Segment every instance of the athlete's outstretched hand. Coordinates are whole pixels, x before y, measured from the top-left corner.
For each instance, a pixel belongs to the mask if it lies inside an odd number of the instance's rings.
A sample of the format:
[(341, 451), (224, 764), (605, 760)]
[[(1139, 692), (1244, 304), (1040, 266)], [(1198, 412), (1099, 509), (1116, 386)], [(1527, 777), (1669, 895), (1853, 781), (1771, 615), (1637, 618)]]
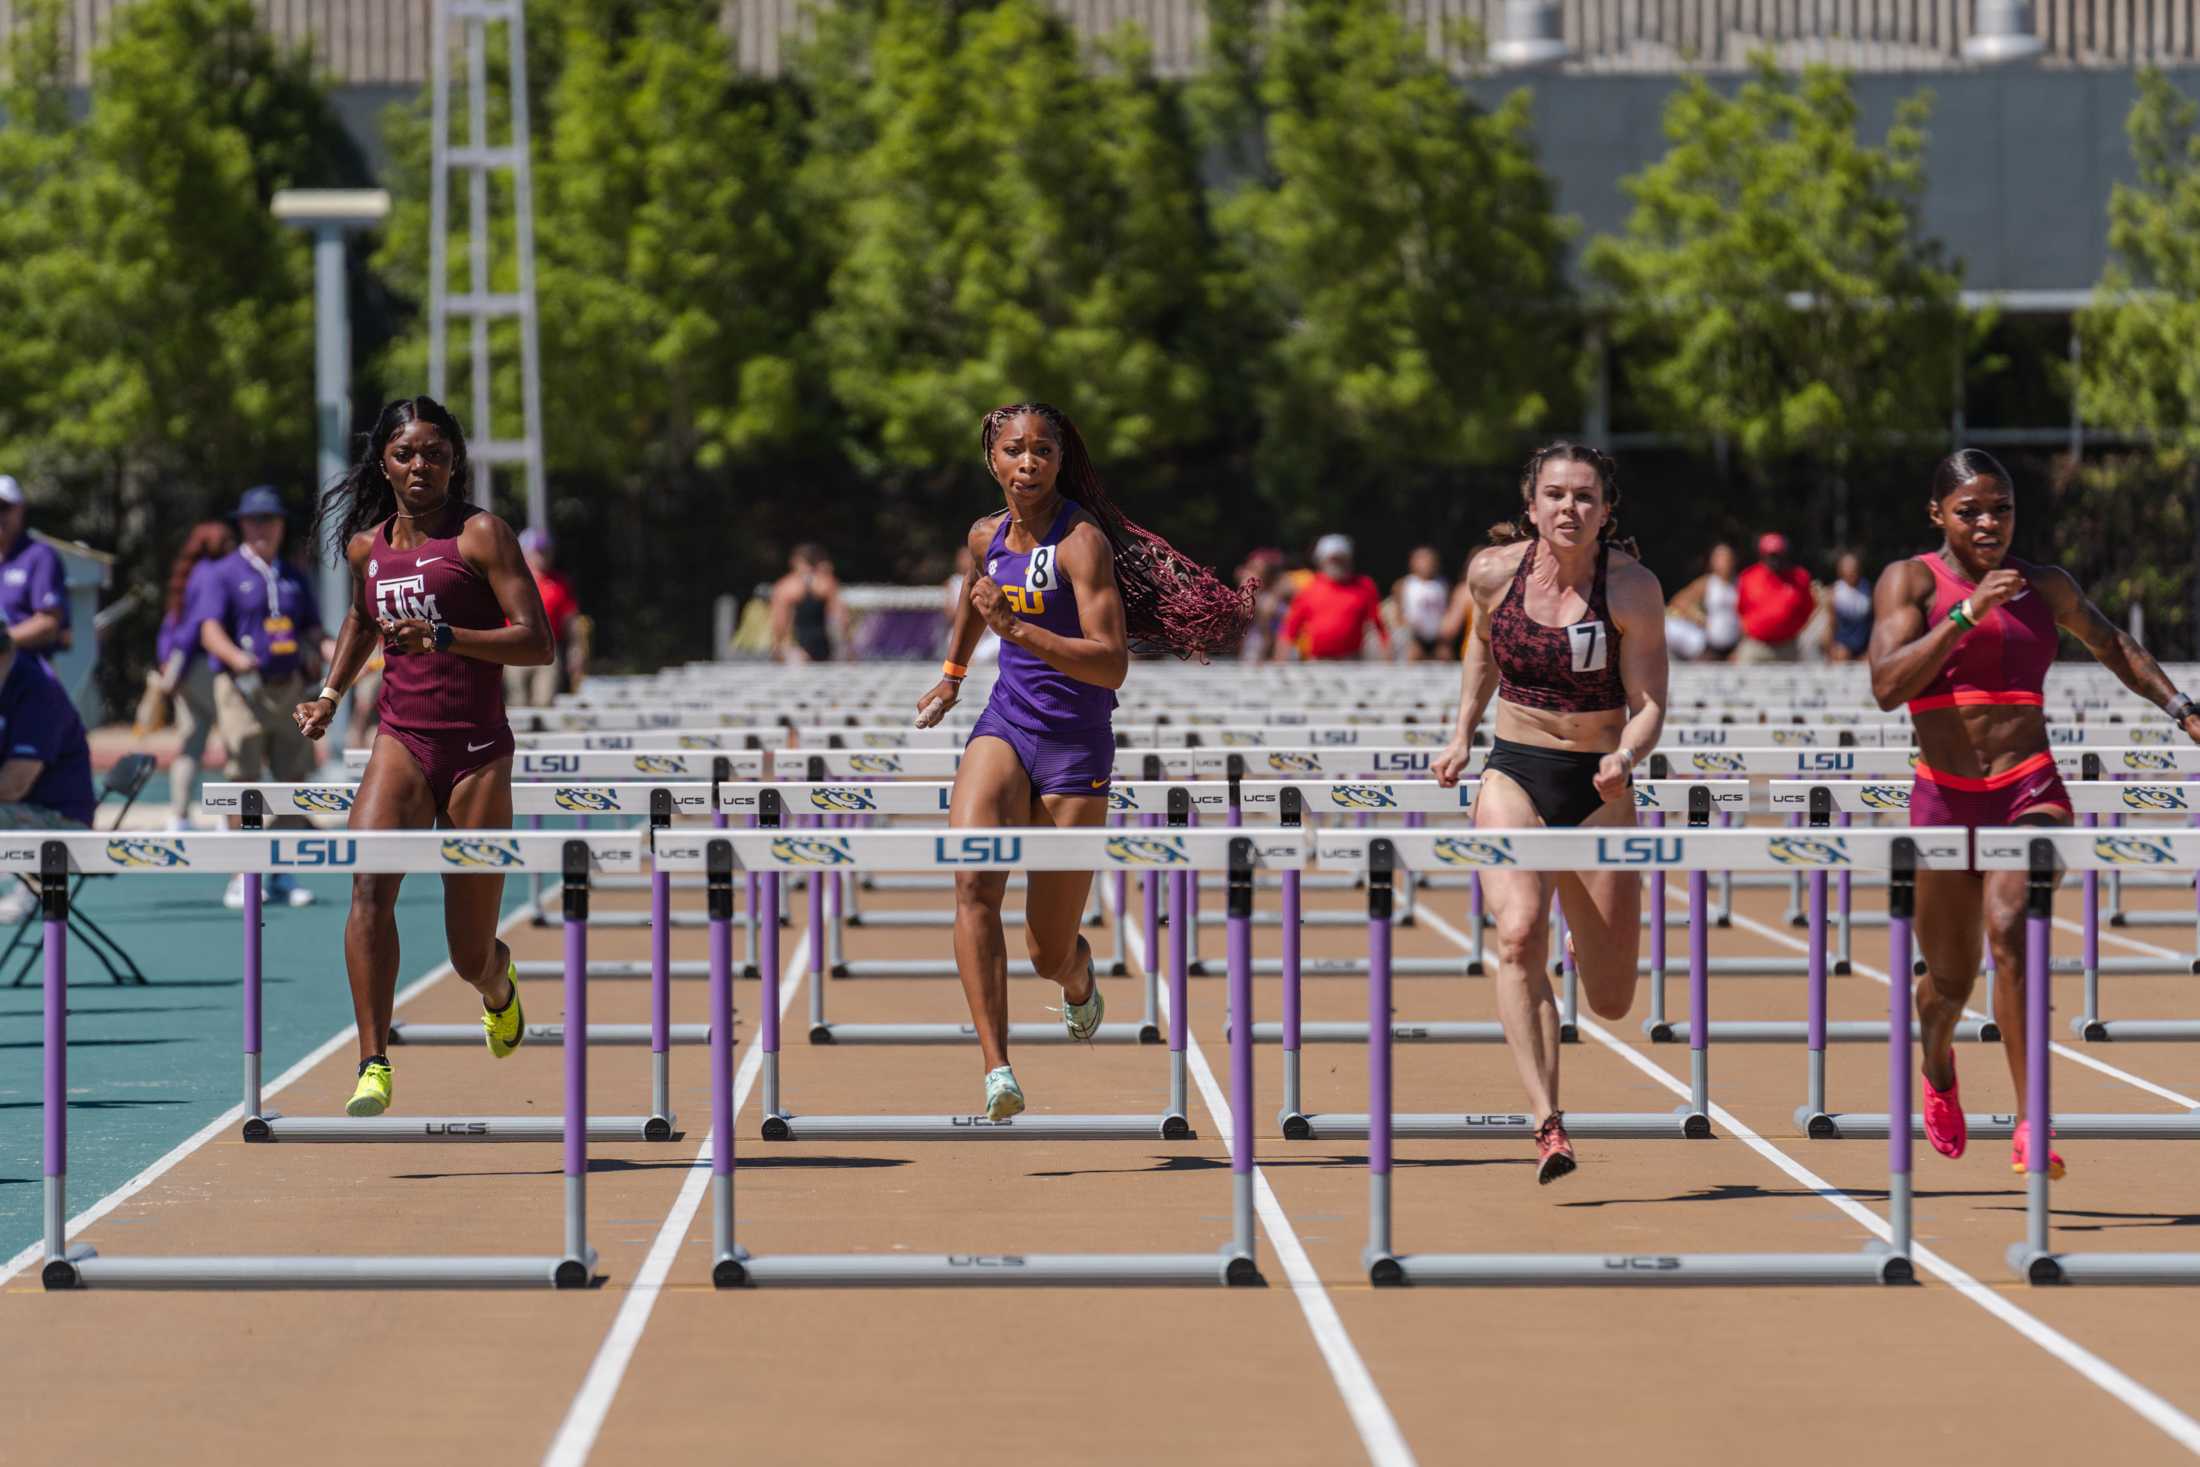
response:
[(1441, 788), (1449, 789), (1457, 786), (1464, 774), (1470, 759), (1469, 741), (1463, 737), (1455, 737), (1431, 761), (1431, 772)]
[(335, 705), (326, 699), (316, 698), (296, 705), (293, 715), (296, 724), (300, 731), (307, 739), (316, 741), (322, 738), (327, 731), (335, 711)]
[(991, 630), (1005, 639), (1010, 635), (1016, 620), (1014, 612), (1010, 609), (998, 583), (989, 575), (977, 579), (971, 589), (971, 601)]
[(2024, 575), (2016, 570), (2004, 567), (1991, 572), (1981, 580), (1969, 598), (1974, 619), (1982, 619), (1988, 612), (2024, 594), (2028, 588)]
[(915, 727), (922, 729), (935, 726), (958, 703), (961, 686), (960, 679), (943, 677), (920, 701)]
[(1602, 756), (1594, 780), (1594, 785), (1599, 795), (1607, 801), (1620, 797), (1629, 787), (1632, 763), (1625, 755), (1616, 752)]
[(2196, 744), (2200, 744), (2200, 710), (2187, 715), (2180, 725), (2183, 732)]

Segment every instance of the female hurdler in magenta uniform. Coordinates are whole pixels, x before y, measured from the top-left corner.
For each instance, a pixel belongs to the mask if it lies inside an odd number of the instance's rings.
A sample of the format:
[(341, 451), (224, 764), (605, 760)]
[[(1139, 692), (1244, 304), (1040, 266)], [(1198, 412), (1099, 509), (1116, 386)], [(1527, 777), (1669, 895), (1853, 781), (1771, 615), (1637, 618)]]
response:
[[(2043, 698), (2044, 679), (2058, 652), (2058, 630), (2068, 631), (2135, 692), (2164, 708), (2199, 743), (2200, 717), (2136, 640), (2114, 628), (2061, 568), (2021, 561), (2008, 554), (2017, 523), (2013, 478), (1989, 453), (1965, 448), (1941, 461), (1930, 485), (1927, 516), (1945, 537), (1938, 550), (1891, 564), (1877, 581), (1869, 662), (1875, 698), (1884, 710), (1908, 703), (1920, 755), (1911, 792), (1910, 823), (1915, 826), (2068, 825), (2073, 813), (2049, 746)], [(1968, 1134), (1958, 1089), (1952, 1034), (1978, 979), (1982, 926), (1995, 959), (1995, 1003), (2017, 1099), (2013, 1168), (2027, 1170), (2030, 1117), (2025, 1117), (2025, 872), (1919, 871), (1915, 934), (1927, 971), (1916, 992), (1923, 1052), (1925, 1130), (1934, 1149), (1952, 1158), (1964, 1154)], [(2063, 1176), (2064, 1161), (2051, 1153), (2051, 1175)]]
[[(1115, 749), (1110, 716), (1129, 667), (1131, 644), (1188, 654), (1236, 647), (1251, 617), (1251, 595), (1225, 588), (1158, 538), (1130, 523), (1107, 497), (1075, 426), (1057, 408), (1034, 402), (995, 409), (982, 423), (981, 448), (1007, 508), (977, 520), (966, 537), (976, 567), (953, 623), (944, 677), (920, 704), (919, 726), (934, 725), (957, 700), (969, 657), (987, 628), (1000, 637), (999, 676), (966, 746), (951, 798), (950, 827), (1094, 827), (1105, 822)], [(1005, 1120), (1026, 1108), (1007, 1054), (1007, 960), (1000, 912), (1007, 871), (957, 872), (955, 952), (985, 1066), (984, 1114)], [(1092, 873), (1035, 871), (1027, 874), (1025, 947), (1035, 970), (1063, 987), (1063, 1020), (1072, 1039), (1089, 1039), (1105, 1013), (1087, 941), (1079, 931)]]
[[(374, 427), (367, 454), (325, 498), (322, 513), (339, 524), (354, 585), (353, 605), (340, 630), (327, 688), (295, 711), (301, 730), (316, 740), (325, 732), (337, 703), (380, 643), (387, 658), (379, 696), (380, 725), (349, 819), (352, 830), (511, 829), (513, 737), (504, 712), (503, 668), (546, 665), (555, 655), (539, 593), (514, 533), (504, 521), (470, 504), (464, 434), (444, 407), (425, 397), (388, 404)], [(400, 952), (394, 911), (402, 875), (355, 876), (344, 946), (359, 1036), (360, 1071), (348, 1115), (379, 1116), (391, 1102), (392, 1074), (386, 1055)], [(452, 969), (482, 994), (486, 1045), (497, 1059), (511, 1054), (525, 1033), (511, 952), (498, 937), (504, 878), (492, 873), (443, 877), (446, 932)]]

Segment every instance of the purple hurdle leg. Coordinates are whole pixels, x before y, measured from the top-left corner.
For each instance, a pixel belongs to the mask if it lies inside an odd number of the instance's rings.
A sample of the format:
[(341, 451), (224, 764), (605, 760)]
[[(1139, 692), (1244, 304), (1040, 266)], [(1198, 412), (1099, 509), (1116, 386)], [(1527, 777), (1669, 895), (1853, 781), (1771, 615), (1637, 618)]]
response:
[[(1650, 880), (1650, 967), (1651, 1012), (1644, 1026), (1645, 1033), (1655, 1040), (1668, 1040), (1671, 1034), (1666, 1008), (1666, 975), (1668, 948), (1667, 876), (1661, 867), (1652, 873)], [(1664, 811), (1652, 811), (1647, 815), (1652, 829), (1662, 829), (1666, 823)]]
[(1700, 869), (1689, 871), (1689, 957), (1691, 1101), (1686, 1129), (1694, 1135), (1699, 1124), (1708, 1135), (1708, 1032), (1711, 1024), (1708, 996), (1708, 873)]
[(653, 871), (651, 878), (651, 972), (652, 1122), (666, 1120), (668, 1137), (672, 1111), (669, 1096), (671, 877), (661, 869)]
[[(2100, 872), (2088, 869), (2083, 876), (2083, 1013), (2076, 1027), (2081, 1037), (2090, 1040), (2106, 1039), (2107, 1034), (2100, 1017), (2099, 981), (2100, 892)], [(2098, 827), (2098, 814), (2086, 813), (2083, 823), (2089, 827)]]
[(1473, 873), (1469, 881), (1469, 920), (1470, 950), (1467, 970), (1470, 975), (1479, 975), (1484, 972), (1485, 914), (1483, 885), (1479, 873)]
[(565, 1042), (563, 1048), (565, 1077), (564, 1166), (567, 1199), (565, 1260), (556, 1274), (559, 1287), (585, 1287), (593, 1273), (594, 1255), (587, 1245), (586, 1203), (588, 1088), (587, 919), (584, 908), (577, 914), (569, 912), (564, 927), (565, 965)]
[[(1844, 868), (1837, 877), (1837, 904), (1838, 920), (1836, 926), (1837, 954), (1833, 971), (1843, 974), (1851, 972), (1852, 945), (1852, 874)], [(1846, 828), (1853, 826), (1853, 814), (1843, 811), (1836, 816), (1841, 827)]]
[(2050, 953), (2052, 913), (2030, 910), (2026, 918), (2026, 978), (2027, 1078), (2027, 1241), (2034, 1254), (2048, 1253), (2048, 1223), (2049, 1160), (2052, 1150), (2052, 1118), (2050, 1088), (2051, 1024)]
[(1225, 1277), (1237, 1274), (1241, 1263), (1248, 1282), (1255, 1267), (1254, 1200), (1254, 1088), (1252, 1042), (1251, 876), (1249, 869), (1242, 874), (1232, 871), (1227, 924), (1227, 953), (1230, 1021), (1229, 1032), (1231, 1083), (1233, 1203), (1233, 1260)]
[[(1905, 875), (1903, 891), (1891, 894), (1889, 930), (1889, 972), (1895, 976), (1889, 987), (1888, 1093), (1891, 1250), (1907, 1258), (1912, 1239), (1912, 1128), (1907, 1119), (1912, 1113), (1911, 1009), (1913, 986), (1907, 979), (1911, 934), (1912, 891)], [(1814, 1103), (1822, 1110), (1822, 1095)]]
[(243, 880), (242, 981), (243, 985), (244, 1113), (247, 1117), (260, 1116), (262, 1107), (263, 1017), (263, 892), (260, 876), (248, 873)]
[[(1301, 1098), (1302, 965), (1301, 960), (1301, 872), (1288, 868), (1282, 875), (1281, 929), (1282, 949), (1282, 1044), (1284, 1059), (1282, 1125), (1287, 1138), (1303, 1139), (1304, 1125)], [(1294, 1128), (1303, 1135), (1294, 1137)]]
[(1369, 1240), (1363, 1259), (1372, 1283), (1387, 1284), (1403, 1283), (1404, 1273), (1392, 1250), (1393, 1035), (1389, 1017), (1393, 1002), (1391, 899), (1389, 873), (1377, 864), (1369, 872), (1369, 1055), (1368, 1158), (1370, 1189)]
[(733, 888), (730, 855), (723, 870), (709, 871), (709, 949), (710, 1081), (712, 1098), (713, 1282), (722, 1287), (745, 1282), (744, 1256), (737, 1244), (734, 1213), (735, 1125), (734, 1103), (732, 945)]
[(1186, 1050), (1188, 1027), (1188, 933), (1193, 917), (1190, 873), (1178, 869), (1169, 873), (1170, 893), (1170, 947), (1169, 980), (1171, 1074), (1168, 1119), (1187, 1117)]
[[(779, 905), (780, 872), (770, 869), (762, 874), (761, 891), (762, 907), (752, 908), (752, 914), (760, 914), (761, 948), (760, 1043), (763, 1055), (762, 1065), (764, 1132), (767, 1139), (784, 1139), (778, 1068), (780, 1044), (780, 935), (776, 915)], [(775, 1122), (781, 1135), (774, 1137)]]
[(1822, 869), (1810, 872), (1808, 898), (1808, 957), (1807, 1116), (1816, 1117), (1825, 1114), (1825, 1055), (1827, 1040), (1828, 980), (1828, 873)]
[(45, 1281), (48, 1288), (74, 1284), (74, 1270), (67, 1264), (66, 1229), (67, 1087), (66, 920), (48, 915), (43, 922), (43, 1176)]

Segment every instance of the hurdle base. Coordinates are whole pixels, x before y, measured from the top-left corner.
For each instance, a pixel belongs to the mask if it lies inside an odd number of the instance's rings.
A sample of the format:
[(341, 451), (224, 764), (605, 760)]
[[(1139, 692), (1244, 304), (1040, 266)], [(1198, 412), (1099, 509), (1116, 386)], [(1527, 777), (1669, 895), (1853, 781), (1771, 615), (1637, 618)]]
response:
[(2017, 1278), (2036, 1286), (2071, 1284), (2127, 1284), (2200, 1283), (2200, 1253), (2089, 1252), (2062, 1254), (2035, 1251), (2025, 1242), (2010, 1246), (2006, 1257)]
[[(592, 980), (624, 980), (645, 981), (653, 978), (652, 965), (648, 960), (599, 960), (588, 963), (585, 976)], [(562, 979), (566, 970), (562, 960), (516, 960), (517, 976), (524, 978)], [(693, 960), (674, 960), (667, 965), (667, 976), (674, 978), (708, 978), (708, 962)], [(745, 976), (757, 977), (751, 969)]]
[[(1504, 1041), (1502, 1025), (1492, 1022), (1427, 1022), (1394, 1021), (1390, 1026), (1392, 1042), (1465, 1043), (1500, 1043)], [(1324, 1022), (1302, 1022), (1299, 1035), (1301, 1043), (1366, 1043), (1369, 1036), (1369, 1026), (1364, 1022)], [(1252, 1041), (1257, 1044), (1282, 1043), (1284, 1027), (1279, 1023), (1256, 1023), (1252, 1030)]]
[[(563, 1117), (500, 1116), (494, 1117), (289, 1117), (268, 1113), (244, 1120), (241, 1137), (248, 1142), (385, 1143), (420, 1141), (511, 1142), (560, 1142), (566, 1137)], [(670, 1141), (677, 1135), (674, 1116), (590, 1116), (587, 1122), (588, 1141)]]
[(1446, 1284), (1480, 1286), (1619, 1286), (1909, 1284), (1916, 1279), (1910, 1259), (1875, 1243), (1853, 1254), (1773, 1253), (1600, 1255), (1596, 1254), (1459, 1254), (1373, 1255), (1368, 1261), (1370, 1283), (1378, 1285)]
[(1253, 1259), (1231, 1246), (1218, 1253), (1097, 1254), (953, 1254), (915, 1255), (823, 1254), (752, 1257), (741, 1251), (737, 1258), (718, 1260), (713, 1277), (720, 1287), (831, 1286), (881, 1287), (1000, 1286), (1117, 1286), (1198, 1285), (1250, 1286), (1263, 1282)]
[[(1669, 1112), (1566, 1112), (1566, 1130), (1577, 1139), (1708, 1139), (1712, 1133), (1709, 1117), (1682, 1107)], [(1522, 1114), (1399, 1113), (1392, 1116), (1393, 1139), (1459, 1139), (1532, 1140), (1536, 1130), (1535, 1118)], [(1286, 1129), (1286, 1140), (1352, 1140), (1369, 1138), (1369, 1117), (1363, 1113), (1320, 1113), (1303, 1115), (1305, 1134), (1295, 1135)]]
[(1313, 1134), (1311, 1118), (1303, 1112), (1292, 1110), (1278, 1112), (1278, 1127), (1284, 1139), (1296, 1141), (1313, 1139)]
[(2184, 1041), (2200, 1040), (2200, 1021), (2154, 1020), (2108, 1020), (2079, 1018), (2072, 1021), (2072, 1031), (2088, 1042), (2145, 1041), (2155, 1040)]
[[(2178, 1113), (2057, 1113), (2051, 1121), (2052, 1134), (2061, 1139), (2200, 1139), (2200, 1110)], [(1870, 1139), (1887, 1137), (1888, 1117), (1883, 1113), (1834, 1113), (1822, 1117), (1828, 1128), (1822, 1135), (1817, 1129), (1809, 1132), (1811, 1139)], [(2006, 1113), (1967, 1116), (1968, 1135), (1974, 1139), (2008, 1140), (2014, 1134), (2015, 1116)], [(1911, 1127), (1913, 1137), (1924, 1137), (1923, 1116), (1912, 1114)]]
[[(1770, 1043), (1807, 1042), (1810, 1031), (1806, 1021), (1736, 1021), (1712, 1020), (1708, 1036), (1711, 1041), (1726, 1043)], [(1885, 1043), (1888, 1037), (1888, 1023), (1883, 1020), (1831, 1021), (1825, 1025), (1827, 1041)], [(1957, 1042), (1999, 1042), (2002, 1034), (1992, 1020), (1967, 1020), (1959, 1022), (1953, 1034)], [(1692, 1031), (1691, 1020), (1678, 1020), (1665, 1025), (1662, 1034), (1645, 1023), (1645, 1030), (1655, 1042), (1689, 1043)], [(1920, 1038), (1920, 1026), (1914, 1022), (1910, 1025), (1913, 1043)]]
[[(501, 1256), (423, 1258), (402, 1256), (301, 1256), (297, 1255), (102, 1259), (85, 1250), (86, 1258), (49, 1261), (45, 1276), (46, 1288), (196, 1289), (487, 1288), (514, 1287), (583, 1288), (593, 1286), (598, 1255), (591, 1247), (583, 1257)], [(59, 1267), (70, 1270), (66, 1282), (55, 1282)]]
[(1018, 1116), (995, 1122), (982, 1115), (879, 1115), (795, 1115), (782, 1113), (765, 1117), (760, 1134), (766, 1141), (845, 1140), (911, 1141), (954, 1141), (1020, 1139), (1125, 1140), (1190, 1140), (1197, 1135), (1184, 1115), (1112, 1115)]
[[(859, 1024), (829, 1023), (810, 1026), (807, 1034), (812, 1045), (962, 1045), (976, 1042), (975, 1026), (967, 1024), (895, 1023)], [(1159, 1042), (1162, 1037), (1156, 1025), (1133, 1022), (1102, 1025), (1087, 1041), (1074, 1040), (1061, 1023), (1011, 1023), (1008, 1038), (1016, 1044), (1062, 1044), (1081, 1043), (1150, 1044)]]
[[(483, 1042), (480, 1025), (396, 1023), (392, 1024), (388, 1042), (394, 1046), (478, 1046)], [(648, 1046), (653, 1043), (652, 1027), (647, 1024), (589, 1025), (588, 1041), (591, 1045)], [(668, 1043), (683, 1045), (707, 1044), (711, 1035), (707, 1024), (676, 1024), (668, 1026)], [(523, 1042), (563, 1047), (565, 1028), (564, 1024), (532, 1024), (524, 1027)]]

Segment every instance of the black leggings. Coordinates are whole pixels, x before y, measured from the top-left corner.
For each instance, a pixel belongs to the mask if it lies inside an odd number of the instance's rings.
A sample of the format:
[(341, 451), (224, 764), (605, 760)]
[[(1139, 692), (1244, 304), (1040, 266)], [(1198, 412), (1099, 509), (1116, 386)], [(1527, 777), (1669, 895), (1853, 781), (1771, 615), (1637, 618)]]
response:
[(1522, 788), (1547, 827), (1572, 827), (1581, 825), (1606, 804), (1593, 781), (1605, 754), (1547, 748), (1497, 739), (1485, 766), (1485, 772), (1501, 772)]

